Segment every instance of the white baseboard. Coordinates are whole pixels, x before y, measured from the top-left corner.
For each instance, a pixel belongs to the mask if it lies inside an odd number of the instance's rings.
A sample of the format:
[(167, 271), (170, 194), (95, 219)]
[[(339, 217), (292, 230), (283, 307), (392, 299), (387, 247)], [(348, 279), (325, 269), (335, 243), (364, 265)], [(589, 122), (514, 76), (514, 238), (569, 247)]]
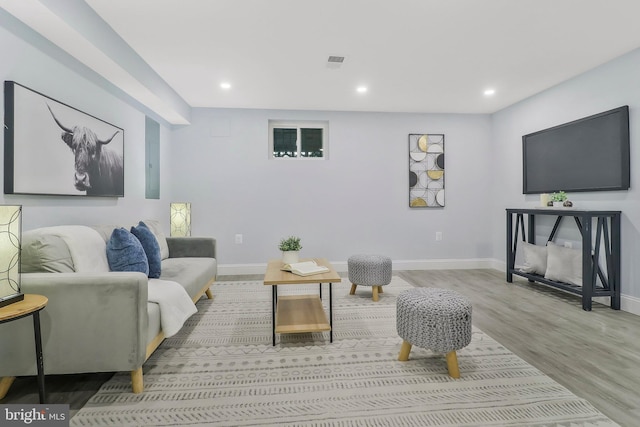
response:
[(267, 263), (261, 263), (259, 264), (224, 264), (218, 265), (217, 276), (226, 275), (247, 275), (260, 274), (265, 275)]
[(635, 297), (626, 295), (621, 295), (621, 310), (627, 312), (637, 315), (640, 315), (640, 298)]
[[(455, 259), (437, 259), (433, 260), (393, 260), (393, 270), (429, 270), (458, 269), (494, 269), (502, 272), (506, 272), (506, 262), (496, 259), (467, 259), (463, 260)], [(257, 263), (255, 264), (227, 264), (218, 266), (218, 275), (252, 275), (256, 274), (263, 275), (266, 270), (266, 263)], [(621, 310), (627, 312), (640, 316), (640, 298), (622, 294), (621, 297)], [(340, 273), (347, 272), (347, 261), (330, 261), (335, 270)], [(593, 300), (609, 306), (609, 297), (600, 297)]]
[[(465, 260), (449, 259), (438, 259), (434, 260), (393, 260), (393, 270), (431, 270), (454, 269), (483, 269), (494, 268), (494, 260), (486, 259), (469, 259)], [(234, 264), (218, 265), (218, 275), (241, 275), (264, 274), (266, 270), (266, 263), (260, 263), (258, 264)], [(331, 261), (331, 264), (337, 272), (347, 272), (347, 261)]]

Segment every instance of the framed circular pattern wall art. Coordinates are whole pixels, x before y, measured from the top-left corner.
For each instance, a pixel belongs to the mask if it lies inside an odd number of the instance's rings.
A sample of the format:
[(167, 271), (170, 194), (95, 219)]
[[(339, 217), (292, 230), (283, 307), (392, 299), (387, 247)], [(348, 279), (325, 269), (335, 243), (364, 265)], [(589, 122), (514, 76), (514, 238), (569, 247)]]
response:
[(445, 176), (444, 159), (444, 134), (409, 134), (409, 206), (413, 208), (436, 207), (445, 207), (444, 181)]

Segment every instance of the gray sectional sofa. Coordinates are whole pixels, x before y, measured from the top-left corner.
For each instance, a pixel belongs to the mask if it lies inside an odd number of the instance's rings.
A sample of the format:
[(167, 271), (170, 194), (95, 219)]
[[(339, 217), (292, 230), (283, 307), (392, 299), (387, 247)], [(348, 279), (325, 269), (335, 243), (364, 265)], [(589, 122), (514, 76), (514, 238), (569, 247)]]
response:
[[(65, 231), (81, 231), (80, 235), (91, 235), (92, 239), (84, 239), (78, 244), (58, 232), (59, 227), (48, 227), (24, 232), (22, 242), (22, 292), (48, 296), (48, 306), (40, 313), (45, 375), (98, 372), (131, 371), (133, 393), (143, 392), (142, 365), (165, 338), (161, 325), (159, 304), (148, 301), (148, 277), (140, 272), (91, 271), (91, 265), (80, 268), (73, 262), (73, 251), (90, 252), (101, 245), (98, 240), (106, 242), (115, 226), (86, 227), (82, 226), (63, 226)], [(145, 221), (158, 240), (162, 257), (160, 279), (180, 283), (194, 303), (204, 295), (213, 299), (210, 287), (215, 281), (217, 268), (215, 239), (194, 237), (165, 237), (156, 221)], [(36, 375), (36, 367), (32, 322), (30, 317), (0, 325), (0, 398), (4, 397), (16, 376)], [(95, 239), (93, 233), (103, 238)], [(88, 249), (87, 240), (92, 240)]]

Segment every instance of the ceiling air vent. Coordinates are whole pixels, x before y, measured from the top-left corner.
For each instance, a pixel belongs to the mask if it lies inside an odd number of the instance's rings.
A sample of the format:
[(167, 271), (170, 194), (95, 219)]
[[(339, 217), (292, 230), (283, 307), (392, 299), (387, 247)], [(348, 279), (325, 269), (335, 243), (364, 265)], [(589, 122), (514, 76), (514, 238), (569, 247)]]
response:
[(341, 63), (344, 61), (345, 57), (339, 56), (329, 56), (328, 58), (328, 62), (331, 63)]

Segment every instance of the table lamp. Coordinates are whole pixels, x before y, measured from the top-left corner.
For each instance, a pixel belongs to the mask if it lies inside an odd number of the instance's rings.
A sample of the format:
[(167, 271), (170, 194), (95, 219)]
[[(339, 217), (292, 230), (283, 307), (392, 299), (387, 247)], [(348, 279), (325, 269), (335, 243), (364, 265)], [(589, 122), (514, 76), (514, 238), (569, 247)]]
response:
[(175, 202), (170, 204), (170, 236), (175, 237), (182, 237), (191, 236), (191, 204), (187, 202)]
[(22, 206), (8, 205), (0, 205), (0, 307), (14, 303), (23, 300), (25, 296), (21, 293), (20, 282), (20, 263), (21, 241), (21, 220)]

